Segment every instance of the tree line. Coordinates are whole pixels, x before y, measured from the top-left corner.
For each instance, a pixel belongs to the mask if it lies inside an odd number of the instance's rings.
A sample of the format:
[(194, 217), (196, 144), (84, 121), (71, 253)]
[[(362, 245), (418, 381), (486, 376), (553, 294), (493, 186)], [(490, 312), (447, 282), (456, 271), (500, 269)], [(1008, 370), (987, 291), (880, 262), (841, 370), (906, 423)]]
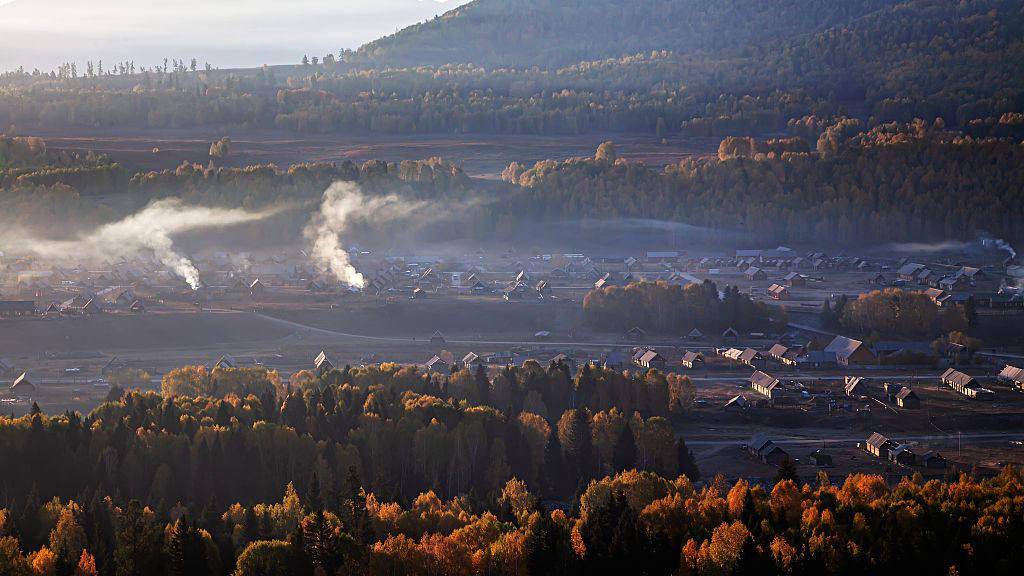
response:
[[(333, 395), (343, 413), (352, 388), (380, 377), (348, 369), (326, 373), (288, 391), (277, 416), (260, 412), (261, 400), (251, 393), (243, 402), (231, 391), (226, 397), (165, 397), (127, 392), (83, 419), (75, 413), (49, 417), (36, 411), (21, 419), (0, 418), (0, 444), (6, 464), (0, 510), (0, 573), (12, 576), (85, 576), (110, 575), (309, 576), (326, 574), (515, 575), (636, 573), (654, 575), (931, 573), (1012, 574), (1024, 557), (1018, 542), (1024, 534), (1024, 477), (1012, 466), (984, 481), (965, 474), (927, 482), (917, 474), (892, 486), (879, 476), (855, 474), (836, 484), (822, 471), (814, 479), (797, 477), (790, 466), (781, 466), (774, 483), (727, 482), (721, 475), (701, 482), (695, 469), (653, 471), (631, 468), (648, 448), (624, 439), (616, 443), (604, 472), (582, 470), (588, 449), (596, 463), (607, 438), (624, 437), (640, 416), (624, 424), (622, 415), (584, 418), (582, 408), (569, 409), (549, 433), (548, 446), (560, 446), (561, 465), (582, 474), (574, 495), (556, 502), (544, 480), (525, 480), (509, 464), (486, 466), (490, 493), (459, 492), (446, 496), (432, 486), (405, 494), (374, 485), (371, 472), (327, 436), (339, 430), (327, 414), (328, 426), (320, 428), (315, 417), (298, 418), (297, 398), (316, 398), (316, 413), (324, 413), (325, 396)], [(417, 412), (416, 425), (438, 428), (451, 419), (441, 399), (406, 393), (401, 406), (372, 399), (366, 396), (364, 414), (379, 420), (377, 435), (396, 417), (393, 434), (409, 428), (408, 416), (385, 416), (378, 409)], [(500, 412), (483, 406), (473, 433), (447, 446), (441, 437), (413, 439), (434, 451), (486, 448), (488, 426), (502, 427)], [(132, 473), (157, 463), (157, 483), (142, 496), (111, 476)], [(200, 492), (173, 468), (185, 462), (215, 492)], [(71, 494), (54, 488), (54, 472), (65, 473), (59, 482), (80, 483)], [(419, 475), (430, 472), (417, 457), (403, 464)], [(506, 431), (491, 442), (508, 441), (507, 455), (518, 441)], [(246, 428), (261, 436), (255, 447), (243, 436)], [(194, 454), (187, 447), (191, 442), (212, 447)], [(443, 492), (444, 477), (429, 479)], [(288, 422), (308, 426), (302, 433)], [(385, 450), (372, 458), (390, 459)], [(180, 481), (189, 488), (175, 494)], [(315, 464), (304, 460), (317, 453)]]
[(604, 329), (625, 331), (634, 327), (666, 333), (685, 334), (696, 328), (706, 331), (721, 331), (731, 327), (740, 331), (763, 330), (770, 326), (769, 310), (766, 304), (753, 301), (736, 287), (728, 286), (720, 292), (716, 284), (708, 280), (700, 284), (676, 284), (661, 281), (657, 282), (633, 282), (620, 286), (610, 286), (590, 291), (583, 300), (584, 317), (590, 324)]
[(1024, 144), (1009, 139), (975, 138), (943, 129), (940, 123), (884, 124), (862, 133), (841, 120), (822, 131), (815, 145), (816, 153), (801, 152), (793, 141), (762, 145), (743, 139), (726, 139), (716, 158), (688, 158), (659, 170), (611, 156), (540, 161), (529, 168), (512, 162), (502, 177), (523, 190), (493, 207), (494, 230), (515, 229), (515, 219), (542, 221), (583, 219), (642, 218), (685, 223), (715, 229), (743, 231), (763, 242), (815, 243), (826, 237), (829, 244), (878, 243), (918, 240), (973, 239), (979, 229), (1009, 238), (1024, 238), (1024, 207), (1017, 192), (1024, 186)]

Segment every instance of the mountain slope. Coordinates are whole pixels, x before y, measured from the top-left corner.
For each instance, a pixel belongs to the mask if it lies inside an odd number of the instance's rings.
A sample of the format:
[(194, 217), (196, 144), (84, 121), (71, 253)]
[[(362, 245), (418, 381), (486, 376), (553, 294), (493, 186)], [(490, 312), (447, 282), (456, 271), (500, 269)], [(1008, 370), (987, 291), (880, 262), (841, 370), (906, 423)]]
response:
[(476, 0), (432, 20), (410, 27), (361, 47), (359, 60), (379, 65), (408, 66), (470, 62), (490, 66), (528, 66), (559, 67), (577, 62), (659, 50), (671, 50), (682, 53), (713, 53), (724, 50), (735, 50), (780, 38), (799, 36), (820, 32), (897, 3), (893, 0), (675, 0)]

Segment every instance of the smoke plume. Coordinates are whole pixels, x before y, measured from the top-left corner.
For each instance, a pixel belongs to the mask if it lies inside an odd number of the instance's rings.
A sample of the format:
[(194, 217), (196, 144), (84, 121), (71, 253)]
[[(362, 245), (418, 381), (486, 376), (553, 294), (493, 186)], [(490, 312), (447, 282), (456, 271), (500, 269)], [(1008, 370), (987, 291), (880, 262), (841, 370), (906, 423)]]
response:
[(948, 241), (925, 243), (901, 243), (889, 244), (885, 248), (890, 251), (904, 253), (931, 254), (942, 252), (957, 252), (967, 250), (973, 245), (966, 242), (947, 240)]
[(314, 213), (303, 234), (311, 246), (311, 257), (324, 267), (340, 281), (353, 287), (362, 288), (366, 285), (365, 277), (352, 265), (349, 255), (343, 245), (343, 238), (353, 224), (359, 222), (382, 224), (408, 218), (416, 211), (425, 207), (425, 202), (411, 201), (392, 195), (366, 197), (356, 184), (344, 182), (338, 182), (331, 185), (324, 193), (319, 212)]
[(994, 245), (999, 249), (1005, 251), (1009, 254), (1009, 260), (1013, 260), (1016, 259), (1017, 254), (1015, 250), (1009, 243), (1004, 240), (1000, 239), (994, 239)]
[(128, 258), (151, 255), (167, 268), (185, 280), (192, 289), (200, 288), (199, 272), (191, 260), (175, 249), (173, 238), (182, 233), (225, 227), (262, 220), (281, 211), (277, 210), (253, 212), (242, 209), (228, 209), (186, 205), (178, 198), (169, 198), (151, 202), (146, 208), (119, 221), (106, 224), (74, 240), (56, 240), (35, 238), (28, 234), (13, 234), (6, 240), (15, 239), (15, 248), (51, 260), (90, 261), (124, 257)]

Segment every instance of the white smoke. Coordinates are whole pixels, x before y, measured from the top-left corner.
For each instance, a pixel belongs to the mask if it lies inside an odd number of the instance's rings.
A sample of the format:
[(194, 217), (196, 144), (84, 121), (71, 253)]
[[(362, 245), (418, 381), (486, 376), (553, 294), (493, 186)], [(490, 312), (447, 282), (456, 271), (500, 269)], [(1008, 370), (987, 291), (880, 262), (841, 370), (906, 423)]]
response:
[(13, 234), (4, 239), (9, 242), (13, 240), (17, 249), (47, 259), (80, 261), (138, 257), (150, 254), (166, 267), (185, 280), (192, 289), (198, 289), (200, 285), (198, 270), (191, 260), (177, 251), (172, 238), (183, 233), (224, 227), (262, 220), (281, 211), (275, 210), (252, 212), (242, 209), (228, 209), (186, 205), (178, 198), (169, 198), (151, 202), (146, 208), (119, 221), (106, 224), (74, 240), (58, 240), (35, 238), (28, 234)]
[(1017, 254), (1015, 250), (1009, 243), (1004, 240), (1000, 239), (994, 239), (993, 242), (996, 247), (1001, 250), (1006, 251), (1009, 255), (1009, 259), (1012, 260), (1016, 259)]
[(970, 248), (972, 245), (966, 242), (947, 240), (949, 241), (926, 243), (901, 243), (889, 244), (886, 248), (891, 251), (903, 253), (915, 253), (928, 254), (942, 252), (950, 252), (963, 251)]
[(362, 221), (380, 224), (404, 219), (427, 206), (424, 202), (412, 201), (393, 195), (366, 197), (356, 184), (345, 182), (338, 182), (331, 185), (324, 193), (319, 212), (314, 213), (303, 234), (310, 244), (312, 258), (324, 267), (340, 281), (354, 287), (363, 288), (366, 283), (364, 276), (354, 267), (343, 245), (343, 237), (353, 223)]

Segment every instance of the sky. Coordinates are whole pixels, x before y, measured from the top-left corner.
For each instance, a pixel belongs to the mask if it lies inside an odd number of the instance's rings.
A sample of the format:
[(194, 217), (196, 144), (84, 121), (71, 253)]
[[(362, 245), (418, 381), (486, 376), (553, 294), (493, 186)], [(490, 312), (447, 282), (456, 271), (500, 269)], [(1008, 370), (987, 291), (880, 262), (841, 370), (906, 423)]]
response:
[(351, 48), (452, 9), (467, 0), (173, 0), (0, 0), (0, 70), (12, 70), (22, 66), (29, 71), (36, 68), (48, 72), (64, 62), (76, 61), (81, 71), (86, 60), (110, 62), (129, 61), (148, 67), (167, 59), (197, 59), (201, 66), (205, 61), (218, 68), (298, 63), (304, 55), (336, 54), (340, 49)]

